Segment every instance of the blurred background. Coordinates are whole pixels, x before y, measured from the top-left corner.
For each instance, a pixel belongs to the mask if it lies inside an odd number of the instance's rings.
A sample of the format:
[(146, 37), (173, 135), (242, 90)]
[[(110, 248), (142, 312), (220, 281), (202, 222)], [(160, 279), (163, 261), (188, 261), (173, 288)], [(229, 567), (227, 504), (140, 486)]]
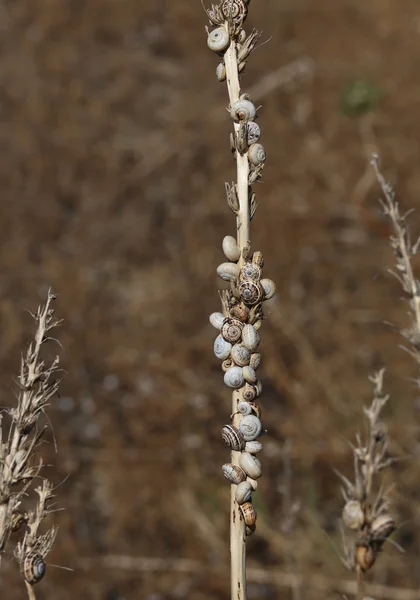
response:
[[(236, 176), (229, 148), (226, 88), (214, 77), (218, 60), (207, 48), (204, 27), (208, 22), (199, 1), (183, 0), (4, 0), (0, 2), (0, 180), (1, 192), (0, 315), (1, 403), (14, 403), (14, 379), (34, 325), (27, 313), (45, 299), (49, 285), (57, 294), (56, 315), (65, 320), (59, 333), (65, 380), (49, 411), (58, 450), (55, 454), (52, 432), (42, 450), (63, 511), (53, 516), (61, 530), (48, 562), (76, 569), (73, 573), (51, 567), (37, 590), (39, 598), (110, 600), (220, 600), (229, 597), (229, 489), (220, 472), (229, 455), (220, 440), (220, 430), (230, 417), (230, 397), (211, 347), (215, 334), (207, 316), (220, 307), (215, 269), (222, 260), (222, 236), (234, 233), (234, 219), (225, 202), (224, 183)], [(268, 157), (263, 182), (255, 187), (260, 204), (252, 226), (253, 247), (265, 252), (265, 276), (276, 281), (279, 294), (267, 304), (268, 317), (262, 328), (265, 439), (264, 472), (255, 501), (259, 515), (257, 533), (248, 540), (249, 600), (341, 598), (353, 576), (344, 569), (337, 552), (342, 501), (336, 469), (352, 476), (351, 440), (365, 429), (362, 409), (372, 398), (368, 374), (386, 365), (386, 389), (392, 396), (385, 412), (394, 454), (401, 459), (391, 470), (395, 513), (401, 526), (394, 536), (406, 554), (388, 545), (371, 575), (374, 598), (418, 598), (390, 587), (416, 590), (419, 586), (418, 456), (420, 452), (418, 366), (399, 346), (401, 338), (385, 321), (405, 327), (409, 322), (399, 283), (386, 272), (394, 263), (388, 240), (389, 230), (377, 202), (380, 192), (369, 162), (372, 152), (379, 152), (385, 176), (394, 182), (403, 208), (419, 205), (420, 2), (413, 0), (252, 0), (247, 27), (262, 30), (265, 43), (253, 53), (241, 83), (261, 108), (259, 120)], [(17, 568), (10, 553), (3, 562), (0, 582), (9, 600), (25, 596)], [(410, 221), (413, 235), (420, 231), (420, 217), (415, 212)]]

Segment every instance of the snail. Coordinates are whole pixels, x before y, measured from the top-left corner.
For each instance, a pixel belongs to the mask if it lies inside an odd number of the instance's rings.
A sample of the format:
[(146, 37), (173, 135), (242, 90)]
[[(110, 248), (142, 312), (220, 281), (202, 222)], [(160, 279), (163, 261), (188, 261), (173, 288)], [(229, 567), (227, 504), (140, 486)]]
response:
[(252, 413), (252, 407), (248, 402), (244, 402), (242, 401), (238, 403), (237, 408), (238, 412), (242, 415), (244, 416), (249, 415)]
[(254, 400), (257, 396), (257, 392), (256, 388), (248, 383), (247, 383), (241, 391), (241, 395), (243, 399), (246, 403), (248, 403)]
[(253, 491), (256, 491), (258, 487), (258, 481), (249, 477), (247, 477), (246, 480), (247, 481), (249, 482), (251, 486)]
[(262, 425), (260, 419), (254, 415), (249, 415), (244, 417), (241, 421), (239, 425), (239, 429), (243, 436), (246, 442), (251, 441), (257, 438), (260, 434), (262, 430)]
[(225, 425), (222, 429), (222, 438), (226, 445), (235, 451), (240, 451), (244, 449), (245, 445), (245, 441), (240, 431), (235, 427), (231, 425)]
[(238, 278), (239, 274), (239, 269), (238, 265), (230, 262), (228, 263), (223, 263), (217, 267), (217, 273), (223, 280), (228, 281), (233, 281)]
[(233, 484), (237, 485), (246, 480), (246, 474), (241, 467), (229, 463), (222, 466), (222, 471), (225, 478)]
[(255, 251), (253, 254), (252, 258), (252, 262), (258, 265), (262, 268), (264, 266), (264, 262), (263, 255), (261, 251)]
[(348, 500), (345, 505), (342, 512), (342, 518), (345, 525), (349, 528), (353, 530), (357, 530), (361, 528), (365, 520), (364, 512), (361, 505), (359, 501), (355, 500)]
[(259, 353), (252, 353), (250, 357), (249, 365), (255, 370), (260, 366), (261, 360), (261, 354)]
[(241, 270), (240, 276), (244, 280), (251, 280), (256, 282), (261, 279), (261, 267), (253, 262), (247, 262)]
[(251, 384), (256, 383), (257, 379), (257, 377), (254, 369), (248, 365), (247, 365), (242, 368), (242, 374), (246, 382)]
[(262, 384), (260, 380), (258, 380), (255, 385), (256, 390), (257, 394), (257, 398), (258, 397), (261, 395), (262, 391)]
[(239, 464), (241, 468), (245, 471), (247, 475), (253, 479), (258, 479), (262, 474), (262, 470), (261, 463), (258, 458), (256, 458), (253, 454), (246, 452), (242, 452), (239, 458)]
[(230, 43), (230, 36), (226, 28), (222, 27), (219, 27), (214, 29), (209, 33), (207, 41), (208, 47), (213, 51), (217, 53), (223, 52), (229, 47)]
[(231, 308), (230, 311), (231, 316), (243, 322), (246, 322), (248, 318), (250, 310), (242, 303), (240, 303)]
[(240, 250), (234, 237), (232, 236), (225, 236), (222, 242), (222, 248), (225, 255), (228, 260), (233, 262), (237, 262), (240, 257)]
[(248, 11), (247, 3), (243, 0), (224, 0), (221, 5), (221, 12), (224, 18), (228, 20), (231, 20), (235, 23), (242, 23), (246, 18)]
[(233, 344), (241, 339), (244, 326), (242, 322), (236, 319), (232, 318), (226, 318), (223, 323), (221, 330), (221, 334), (224, 339), (228, 342)]
[(236, 365), (230, 356), (228, 358), (223, 361), (221, 367), (223, 372), (227, 372), (227, 370)]
[(264, 299), (264, 293), (263, 289), (260, 284), (253, 281), (243, 281), (239, 286), (239, 294), (244, 303), (250, 306), (257, 304)]
[(242, 504), (239, 507), (245, 523), (245, 524), (250, 527), (254, 526), (257, 518), (257, 514), (251, 502), (246, 502)]
[(232, 345), (220, 335), (218, 335), (215, 340), (214, 345), (214, 352), (215, 356), (221, 360), (227, 359), (230, 355)]
[(264, 278), (266, 279), (261, 279), (260, 284), (262, 287), (264, 291), (264, 300), (267, 300), (273, 297), (275, 293), (276, 289), (275, 283), (272, 280)]
[(259, 441), (255, 440), (250, 441), (246, 442), (245, 447), (245, 451), (251, 454), (256, 454), (262, 450), (262, 445)]
[(46, 564), (41, 554), (32, 552), (25, 556), (21, 564), (21, 571), (23, 576), (27, 583), (32, 585), (40, 581), (44, 577), (46, 570)]
[(251, 351), (255, 351), (258, 346), (260, 341), (260, 337), (258, 333), (254, 327), (250, 324), (246, 324), (242, 330), (242, 342), (245, 347)]
[(373, 540), (377, 542), (383, 541), (391, 535), (395, 529), (395, 521), (391, 515), (387, 514), (382, 514), (374, 519), (370, 526), (370, 534)]
[(221, 82), (224, 82), (226, 79), (226, 68), (224, 64), (220, 62), (216, 69), (216, 75), (217, 79)]
[(241, 99), (236, 102), (232, 105), (230, 109), (230, 113), (232, 118), (235, 122), (248, 121), (253, 121), (256, 116), (256, 109), (254, 105), (251, 101), (245, 99)]
[(246, 536), (250, 536), (251, 535), (255, 532), (256, 528), (256, 524), (255, 523), (251, 526), (246, 525), (245, 527), (245, 530)]
[(231, 352), (231, 356), (234, 361), (236, 365), (243, 367), (249, 364), (250, 358), (250, 352), (246, 347), (241, 344), (235, 344), (232, 348)]
[(360, 567), (360, 569), (364, 572), (370, 569), (374, 565), (376, 558), (376, 554), (374, 550), (371, 545), (362, 544), (356, 547), (356, 552), (355, 557), (356, 565)]
[(222, 326), (225, 319), (224, 315), (219, 312), (215, 312), (210, 315), (209, 320), (212, 326), (220, 330)]
[(266, 159), (266, 153), (264, 148), (262, 144), (258, 143), (254, 143), (249, 147), (248, 154), (249, 161), (256, 166), (263, 164)]
[(235, 389), (239, 389), (244, 383), (244, 379), (242, 373), (242, 367), (232, 367), (225, 372), (224, 379), (224, 383), (229, 387)]
[(257, 142), (258, 142), (261, 133), (259, 125), (254, 121), (249, 121), (247, 124), (247, 139), (248, 145), (251, 145)]
[(247, 481), (242, 481), (237, 487), (235, 491), (235, 499), (238, 504), (242, 504), (251, 500), (252, 492), (252, 488), (251, 484)]
[(261, 418), (262, 410), (260, 406), (254, 402), (250, 402), (250, 405), (253, 412), (260, 420)]

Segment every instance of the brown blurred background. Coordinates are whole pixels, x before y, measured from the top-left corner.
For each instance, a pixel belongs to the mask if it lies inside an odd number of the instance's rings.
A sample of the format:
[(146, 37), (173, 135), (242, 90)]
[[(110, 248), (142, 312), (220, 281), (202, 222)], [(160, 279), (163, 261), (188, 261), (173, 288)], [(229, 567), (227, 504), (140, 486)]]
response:
[[(220, 472), (229, 455), (220, 440), (220, 429), (230, 415), (230, 396), (211, 348), (216, 331), (208, 324), (208, 315), (219, 308), (215, 268), (222, 260), (221, 239), (234, 231), (234, 219), (224, 200), (224, 181), (234, 179), (234, 165), (229, 151), (226, 89), (215, 79), (216, 58), (207, 48), (204, 27), (208, 20), (198, 0), (4, 0), (0, 2), (0, 185), (1, 189), (0, 342), (2, 405), (13, 402), (13, 377), (19, 370), (20, 351), (30, 338), (32, 323), (26, 312), (44, 299), (49, 285), (58, 294), (57, 315), (65, 320), (60, 332), (62, 366), (67, 370), (59, 398), (48, 410), (59, 451), (51, 443), (43, 448), (49, 466), (45, 472), (57, 485), (57, 503), (66, 510), (54, 516), (61, 530), (48, 562), (76, 569), (73, 573), (51, 567), (37, 590), (40, 598), (110, 600), (222, 600), (229, 596), (228, 487)], [(406, 549), (404, 555), (388, 544), (370, 579), (390, 587), (419, 588), (418, 456), (420, 452), (418, 392), (412, 380), (420, 374), (413, 360), (398, 347), (402, 339), (384, 321), (407, 326), (406, 307), (398, 284), (386, 271), (394, 262), (387, 238), (389, 232), (378, 207), (379, 190), (368, 162), (373, 151), (379, 151), (386, 176), (394, 182), (404, 208), (419, 205), (420, 3), (415, 0), (253, 0), (247, 25), (264, 31), (262, 40), (271, 39), (253, 54), (241, 82), (257, 104), (268, 158), (262, 184), (255, 187), (260, 203), (253, 225), (253, 245), (266, 255), (265, 275), (275, 280), (279, 290), (262, 330), (265, 442), (264, 475), (255, 498), (260, 525), (248, 544), (250, 573), (249, 600), (340, 598), (352, 576), (344, 569), (334, 548), (339, 542), (338, 521), (342, 504), (336, 468), (351, 476), (352, 458), (349, 442), (364, 426), (361, 408), (370, 400), (369, 372), (387, 365), (386, 387), (392, 396), (386, 411), (394, 454), (402, 459), (393, 468), (395, 511), (402, 526), (393, 537)], [(16, 566), (10, 556), (2, 565), (1, 586), (9, 600), (25, 597)], [(409, 598), (414, 596), (376, 588), (375, 598)], [(420, 231), (420, 216), (411, 218), (413, 234)]]

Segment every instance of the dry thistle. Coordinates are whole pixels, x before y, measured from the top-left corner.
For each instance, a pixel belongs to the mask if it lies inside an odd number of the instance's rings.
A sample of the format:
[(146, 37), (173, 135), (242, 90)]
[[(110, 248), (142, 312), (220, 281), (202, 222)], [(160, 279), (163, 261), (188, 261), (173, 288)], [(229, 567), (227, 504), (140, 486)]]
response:
[(45, 557), (50, 551), (56, 535), (56, 528), (53, 527), (44, 534), (39, 533), (42, 521), (52, 510), (52, 485), (42, 477), (42, 484), (34, 490), (38, 496), (34, 509), (24, 512), (19, 510), (23, 500), (34, 478), (39, 476), (42, 466), (42, 460), (36, 457), (36, 449), (45, 433), (46, 427), (37, 428), (38, 419), (48, 405), (50, 400), (58, 391), (60, 380), (59, 357), (55, 358), (51, 364), (45, 364), (41, 357), (41, 349), (46, 342), (54, 339), (49, 336), (49, 332), (61, 323), (54, 318), (54, 311), (50, 306), (55, 297), (49, 290), (46, 304), (38, 308), (36, 314), (32, 315), (37, 324), (34, 342), (30, 344), (26, 353), (22, 358), (20, 374), (18, 378), (19, 392), (17, 398), (17, 407), (3, 411), (10, 419), (7, 432), (3, 422), (3, 415), (0, 415), (0, 558), (5, 549), (12, 532), (25, 528), (23, 536), (17, 544), (14, 554), (18, 561), (24, 578), (29, 598), (35, 598), (33, 585), (42, 579), (46, 570)]
[(214, 345), (214, 353), (222, 362), (225, 384), (233, 390), (231, 423), (223, 428), (222, 437), (231, 450), (231, 462), (223, 466), (223, 473), (231, 484), (231, 588), (232, 600), (246, 600), (245, 550), (245, 536), (255, 532), (257, 514), (252, 504), (252, 492), (256, 490), (262, 471), (260, 461), (255, 456), (263, 447), (256, 438), (263, 432), (260, 406), (255, 402), (261, 394), (262, 386), (257, 376), (261, 356), (257, 351), (260, 340), (259, 331), (263, 317), (262, 303), (274, 295), (276, 286), (270, 279), (262, 279), (263, 257), (260, 251), (251, 252), (250, 224), (258, 206), (251, 186), (261, 178), (266, 156), (264, 148), (259, 142), (260, 128), (256, 122), (257, 110), (248, 94), (241, 93), (239, 77), (260, 36), (254, 29), (248, 36), (243, 28), (248, 11), (249, 0), (223, 0), (206, 11), (212, 28), (207, 30), (209, 48), (219, 56), (221, 61), (215, 73), (219, 81), (226, 81), (230, 103), (228, 111), (233, 121), (234, 130), (231, 136), (231, 148), (236, 160), (238, 182), (225, 184), (227, 203), (236, 216), (236, 238), (227, 235), (223, 240), (222, 248), (227, 260), (217, 268), (218, 275), (230, 284), (230, 289), (221, 292), (222, 311), (210, 315), (210, 322), (219, 332)]

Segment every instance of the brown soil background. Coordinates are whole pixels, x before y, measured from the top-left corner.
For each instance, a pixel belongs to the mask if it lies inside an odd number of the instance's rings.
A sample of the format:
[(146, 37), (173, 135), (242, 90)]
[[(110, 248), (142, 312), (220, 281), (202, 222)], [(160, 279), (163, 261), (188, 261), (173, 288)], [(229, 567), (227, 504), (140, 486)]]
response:
[[(219, 438), (230, 411), (230, 398), (211, 348), (215, 332), (208, 323), (208, 315), (219, 308), (215, 268), (222, 260), (221, 237), (234, 232), (234, 220), (224, 201), (224, 181), (234, 178), (234, 165), (229, 152), (226, 90), (213, 76), (218, 61), (206, 48), (205, 15), (198, 0), (36, 0), (0, 2), (0, 184), (1, 188), (0, 343), (2, 405), (13, 402), (13, 378), (33, 324), (25, 311), (43, 300), (49, 285), (58, 294), (57, 315), (65, 320), (60, 332), (62, 366), (67, 370), (60, 397), (48, 410), (59, 451), (45, 444), (49, 475), (57, 485), (59, 536), (48, 561), (76, 569), (73, 573), (53, 568), (37, 589), (40, 598), (108, 600), (218, 600), (229, 596), (228, 488), (219, 468), (229, 457)], [(352, 458), (348, 442), (363, 427), (362, 408), (370, 399), (369, 372), (387, 365), (386, 387), (392, 396), (386, 411), (394, 454), (404, 459), (393, 467), (395, 510), (401, 526), (394, 538), (406, 549), (403, 555), (389, 544), (369, 578), (376, 583), (416, 590), (419, 586), (419, 397), (414, 382), (419, 366), (399, 348), (400, 336), (383, 322), (407, 326), (406, 306), (397, 283), (386, 271), (394, 262), (387, 240), (388, 230), (378, 207), (379, 190), (368, 163), (372, 150), (380, 151), (384, 173), (394, 182), (405, 209), (419, 205), (420, 4), (415, 0), (253, 0), (247, 26), (260, 28), (271, 41), (254, 53), (241, 82), (245, 91), (252, 85), (268, 156), (263, 182), (256, 189), (260, 203), (253, 225), (253, 248), (264, 250), (267, 276), (275, 280), (279, 290), (262, 331), (265, 441), (264, 474), (256, 499), (260, 525), (248, 545), (249, 567), (265, 570), (250, 577), (249, 600), (340, 598), (352, 576), (345, 571), (333, 546), (339, 543), (340, 488), (334, 467), (351, 476)], [(383, 93), (376, 110), (350, 119), (340, 108), (341, 91), (356, 78), (372, 82)], [(262, 93), (264, 76), (301, 59), (314, 73)], [(11, 600), (25, 597), (17, 569), (10, 554), (2, 564), (1, 596)], [(288, 496), (301, 507), (292, 528), (288, 521)], [(375, 598), (409, 598), (400, 592), (375, 590)], [(420, 216), (411, 216), (413, 234), (420, 231)]]

